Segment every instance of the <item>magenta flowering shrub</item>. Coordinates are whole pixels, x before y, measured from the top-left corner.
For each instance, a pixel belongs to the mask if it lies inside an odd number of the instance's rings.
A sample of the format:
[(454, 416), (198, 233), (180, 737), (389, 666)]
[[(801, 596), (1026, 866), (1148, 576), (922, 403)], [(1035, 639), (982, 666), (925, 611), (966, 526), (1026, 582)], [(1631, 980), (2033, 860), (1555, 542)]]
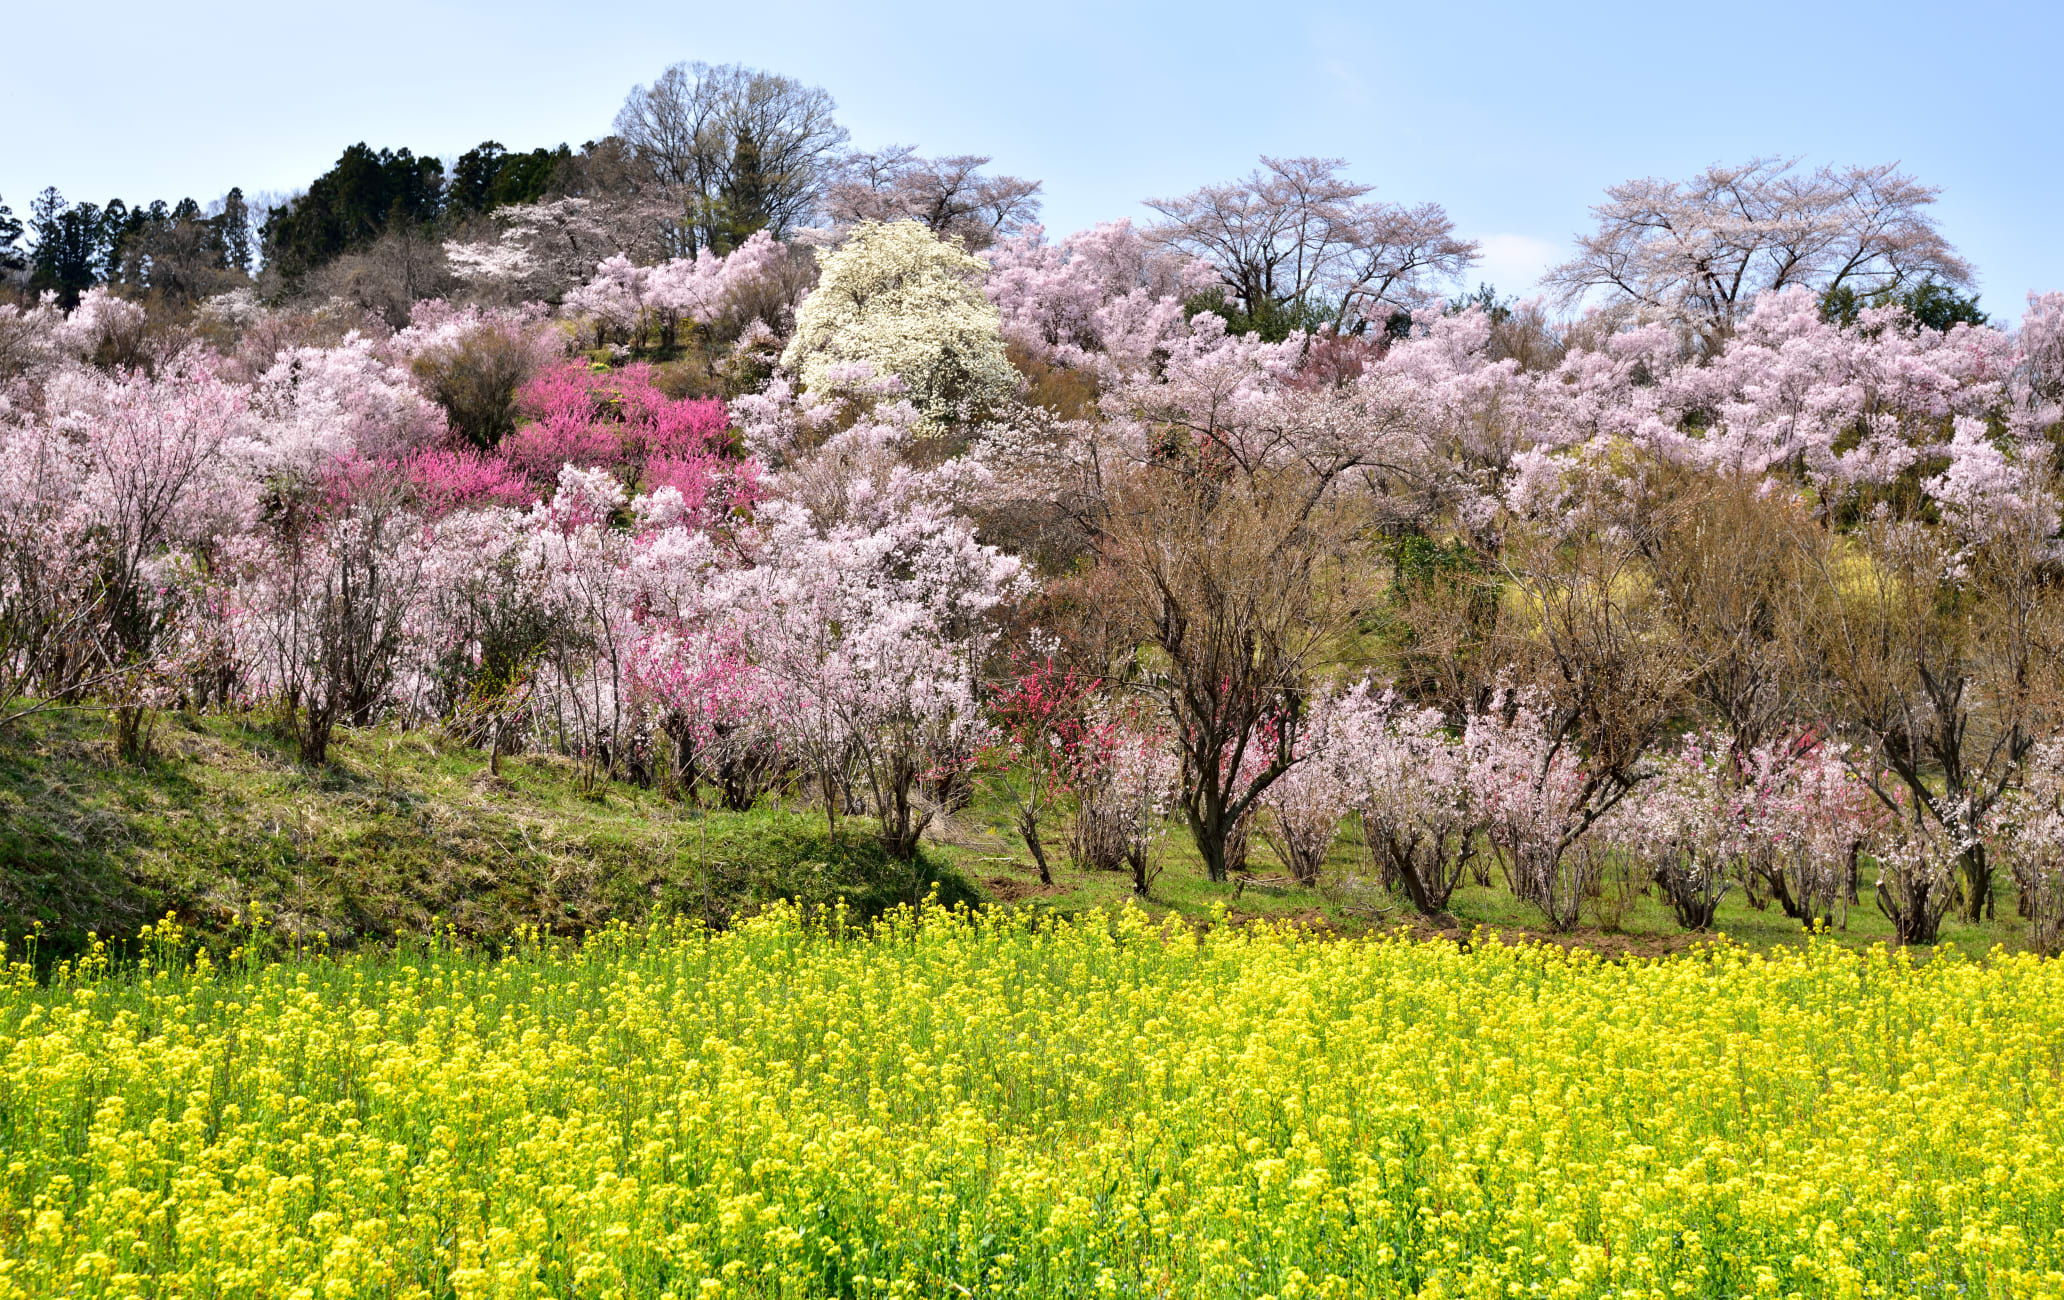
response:
[(413, 453), (400, 463), (425, 512), (435, 517), (460, 508), (490, 505), (517, 507), (526, 505), (536, 496), (529, 480), (515, 470), (507, 459), (464, 448), (436, 448)]
[(541, 373), (522, 388), (518, 399), (521, 425), (499, 450), (510, 469), (540, 483), (553, 481), (563, 465), (607, 468), (635, 489), (674, 487), (693, 510), (721, 513), (751, 506), (757, 495), (757, 475), (734, 472), (728, 411), (719, 399), (670, 398), (654, 386), (651, 368), (642, 363), (603, 373), (581, 362), (564, 362)]

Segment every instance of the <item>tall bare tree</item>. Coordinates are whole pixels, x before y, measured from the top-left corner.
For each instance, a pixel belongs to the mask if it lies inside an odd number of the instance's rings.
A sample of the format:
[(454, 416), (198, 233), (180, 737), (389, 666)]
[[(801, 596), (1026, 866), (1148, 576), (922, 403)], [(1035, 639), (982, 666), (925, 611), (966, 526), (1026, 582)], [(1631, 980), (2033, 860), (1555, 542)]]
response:
[(1038, 217), (1041, 182), (1005, 175), (986, 175), (982, 170), (992, 159), (972, 154), (927, 159), (918, 155), (914, 146), (899, 145), (872, 152), (856, 152), (846, 156), (825, 195), (826, 216), (842, 225), (870, 221), (916, 220), (939, 235), (958, 237), (969, 250), (984, 248), (1000, 236), (1013, 234)]
[(763, 227), (779, 236), (806, 220), (818, 201), (837, 152), (849, 135), (834, 119), (835, 103), (826, 92), (786, 77), (737, 65), (712, 65), (696, 62), (672, 65), (651, 84), (634, 87), (617, 116), (614, 128), (652, 179), (674, 197), (678, 212), (678, 252), (692, 255), (706, 248), (723, 252)]

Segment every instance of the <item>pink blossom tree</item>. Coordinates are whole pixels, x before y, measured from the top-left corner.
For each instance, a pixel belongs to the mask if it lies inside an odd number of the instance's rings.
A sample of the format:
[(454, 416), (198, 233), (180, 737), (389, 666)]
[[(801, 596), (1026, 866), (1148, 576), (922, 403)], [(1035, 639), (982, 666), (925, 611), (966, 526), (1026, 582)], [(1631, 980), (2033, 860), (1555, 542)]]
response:
[(1416, 708), (1389, 690), (1379, 692), (1365, 681), (1343, 695), (1338, 706), (1340, 765), (1362, 827), (1364, 843), (1380, 879), (1402, 890), (1415, 910), (1427, 916), (1440, 916), (1475, 858), (1484, 818), (1471, 777), (1469, 751), (1436, 710)]

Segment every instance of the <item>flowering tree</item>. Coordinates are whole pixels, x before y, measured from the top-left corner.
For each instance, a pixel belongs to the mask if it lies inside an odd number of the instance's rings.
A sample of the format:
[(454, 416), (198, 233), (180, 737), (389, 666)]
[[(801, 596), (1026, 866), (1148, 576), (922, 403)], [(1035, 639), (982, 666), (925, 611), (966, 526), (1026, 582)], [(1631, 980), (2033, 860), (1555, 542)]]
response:
[(90, 578), (95, 655), (103, 674), (98, 691), (115, 703), (119, 749), (128, 756), (140, 752), (149, 710), (166, 696), (168, 664), (160, 655), (171, 646), (185, 586), (172, 578), (183, 554), (210, 546), (217, 537), (236, 534), (249, 517), (251, 485), (231, 456), (243, 448), (245, 403), (242, 394), (216, 379), (200, 362), (189, 360), (152, 379), (137, 373), (117, 380), (79, 379), (61, 435), (64, 453), (76, 458), (76, 481), (89, 519), (83, 565)]
[(0, 513), (10, 524), (0, 531), (0, 726), (66, 697), (76, 698), (107, 680), (109, 667), (98, 651), (99, 577), (92, 568), (94, 518), (81, 493), (83, 466), (64, 441), (45, 428), (0, 430)]
[(931, 159), (919, 156), (914, 146), (890, 146), (879, 151), (851, 153), (841, 161), (823, 197), (824, 212), (839, 226), (907, 220), (918, 222), (937, 235), (954, 239), (970, 250), (982, 249), (1000, 236), (1014, 234), (1037, 217), (1040, 183), (1011, 176), (991, 176), (981, 170), (991, 162), (988, 156), (960, 155)]
[(1495, 707), (1470, 716), (1463, 736), (1473, 797), (1483, 811), (1487, 837), (1499, 854), (1515, 894), (1539, 908), (1551, 928), (1565, 932), (1576, 927), (1585, 902), (1599, 881), (1603, 858), (1592, 838), (1595, 826), (1618, 806), (1640, 774), (1599, 764), (1582, 753), (1545, 700), (1529, 692), (1508, 691)]
[(750, 652), (731, 625), (698, 626), (692, 619), (657, 623), (633, 646), (631, 676), (637, 690), (658, 709), (660, 729), (675, 742), (677, 769), (690, 789), (707, 781), (725, 807), (737, 812), (750, 808), (782, 768), (781, 730), (776, 720), (788, 705), (772, 676), (752, 662)]
[(936, 425), (981, 416), (1010, 400), (1020, 379), (1006, 358), (997, 311), (980, 289), (988, 265), (944, 242), (914, 221), (863, 223), (854, 228), (843, 245), (824, 259), (819, 285), (798, 311), (795, 330), (781, 361), (808, 388), (835, 387), (836, 368), (865, 362), (875, 374), (897, 376), (922, 416)]
[(1925, 277), (1956, 285), (1969, 283), (1971, 269), (1944, 241), (1927, 209), (1940, 192), (1887, 165), (1819, 168), (1802, 174), (1793, 159), (1759, 158), (1738, 166), (1715, 165), (1685, 184), (1649, 178), (1612, 186), (1606, 202), (1594, 209), (1598, 228), (1579, 238), (1579, 256), (1551, 271), (1549, 279), (1574, 300), (1593, 290), (1605, 290), (1609, 300), (1689, 326), (1712, 345), (1722, 341), (1760, 293), (1797, 286), (1818, 290), (1852, 286), (1864, 291), (1896, 289)]
[(1342, 702), (1329, 693), (1319, 696), (1308, 707), (1303, 735), (1290, 770), (1269, 786), (1261, 801), (1272, 816), (1273, 825), (1262, 832), (1297, 882), (1308, 887), (1317, 883), (1343, 818), (1354, 803), (1349, 726), (1342, 716)]
[(711, 519), (752, 501), (754, 478), (730, 456), (729, 420), (724, 404), (714, 399), (669, 398), (655, 386), (651, 368), (641, 362), (616, 371), (599, 371), (579, 362), (567, 362), (543, 371), (518, 393), (521, 424), (500, 450), (509, 465), (535, 482), (551, 482), (565, 464), (612, 470), (634, 489), (675, 488), (698, 518)]
[(1310, 328), (1324, 322), (1345, 333), (1371, 321), (1381, 328), (1392, 313), (1419, 305), (1432, 282), (1464, 270), (1476, 260), (1478, 246), (1455, 236), (1451, 220), (1437, 204), (1409, 207), (1366, 200), (1372, 188), (1343, 178), (1340, 159), (1263, 157), (1262, 166), (1247, 178), (1148, 203), (1166, 219), (1153, 234), (1166, 245), (1214, 265), (1227, 298), (1254, 327)]
[(722, 594), (756, 662), (790, 701), (783, 724), (784, 743), (815, 771), (832, 828), (840, 805), (856, 787), (878, 818), (883, 846), (895, 857), (910, 858), (940, 803), (927, 789), (967, 771), (989, 735), (979, 707), (979, 671), (996, 635), (994, 614), (1022, 584), (1018, 562), (976, 542), (971, 528), (950, 515), (914, 501), (876, 529), (845, 522), (825, 526), (793, 503), (768, 503), (756, 533), (756, 563), (729, 576)]
[(1440, 916), (1476, 855), (1483, 819), (1472, 782), (1467, 748), (1451, 734), (1438, 710), (1414, 708), (1389, 689), (1379, 693), (1366, 681), (1343, 695), (1336, 709), (1340, 770), (1361, 820), (1365, 844), (1380, 877), (1402, 890), (1416, 911), (1429, 916)]
[(401, 662), (405, 633), (422, 590), (425, 565), (419, 520), (406, 510), (392, 477), (375, 469), (346, 466), (332, 475), (319, 494), (277, 517), (269, 533), (246, 535), (228, 557), (237, 576), (238, 618), (256, 692), (274, 702), (295, 738), (303, 763), (324, 765), (336, 725), (369, 726), (388, 702)]
[(1745, 880), (1752, 890), (1760, 883), (1776, 898), (1787, 915), (1808, 924), (1845, 924), (1845, 907), (1855, 896), (1860, 854), (1881, 832), (1889, 812), (1854, 766), (1856, 756), (1832, 740), (1810, 733), (1780, 738), (1756, 748), (1740, 761), (1739, 791), (1748, 843), (1744, 847)]
[(607, 196), (572, 196), (535, 203), (503, 205), (488, 215), (501, 228), (496, 239), (474, 242), (446, 241), (443, 249), (454, 274), (475, 294), (508, 303), (560, 301), (567, 292), (592, 278), (599, 263), (617, 253), (647, 264), (667, 255), (663, 235), (668, 219), (679, 211), (657, 194), (618, 193)]
[(1077, 812), (1069, 843), (1070, 856), (1078, 867), (1095, 870), (1126, 869), (1131, 873), (1134, 895), (1145, 898), (1158, 875), (1169, 816), (1178, 804), (1181, 763), (1164, 729), (1137, 702), (1105, 697), (1094, 704), (1064, 750), (1068, 788), (1076, 798)]
[(1056, 668), (1052, 657), (1029, 661), (1014, 657), (1011, 674), (995, 692), (989, 706), (997, 737), (995, 778), (1015, 805), (1018, 830), (1037, 868), (1042, 885), (1053, 884), (1043, 833), (1044, 821), (1062, 797), (1078, 764), (1074, 751), (1086, 741), (1086, 712), (1101, 681), (1079, 677), (1074, 670)]
[(991, 267), (984, 290), (998, 308), (1005, 339), (1033, 356), (1071, 367), (1119, 372), (1145, 367), (1188, 330), (1185, 300), (1203, 291), (1216, 278), (1208, 263), (1169, 252), (1137, 231), (1129, 220), (1105, 223), (1050, 245), (1037, 225), (996, 244), (985, 253)]
[(264, 471), (306, 483), (321, 479), (336, 462), (352, 460), (390, 461), (445, 444), (450, 433), (442, 411), (425, 396), (406, 368), (385, 357), (371, 338), (354, 331), (335, 347), (302, 346), (282, 349), (252, 387), (251, 400), (267, 459)]
[(2053, 955), (2064, 949), (2064, 742), (2052, 737), (2033, 747), (2027, 760), (2024, 783), (2009, 796), (1997, 824), (1997, 847), (2012, 873), (2019, 890), (2022, 914), (2031, 921), (2033, 942), (2038, 951)]
[(1710, 929), (1721, 900), (1733, 884), (1733, 865), (1745, 854), (1747, 825), (1741, 786), (1732, 769), (1732, 750), (1727, 736), (1710, 733), (1688, 735), (1672, 750), (1657, 757), (1656, 774), (1621, 805), (1622, 812), (1608, 832), (1616, 847), (1639, 863), (1668, 898), (1681, 928), (1694, 931)]

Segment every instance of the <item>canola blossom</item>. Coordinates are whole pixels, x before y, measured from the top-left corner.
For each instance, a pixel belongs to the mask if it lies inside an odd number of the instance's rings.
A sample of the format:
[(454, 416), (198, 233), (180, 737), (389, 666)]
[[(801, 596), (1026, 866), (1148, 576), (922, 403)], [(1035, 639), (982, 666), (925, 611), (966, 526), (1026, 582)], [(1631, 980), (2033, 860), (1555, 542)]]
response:
[(50, 1296), (1400, 1296), (2064, 1296), (2064, 965), (2000, 952), (1981, 962), (1819, 943), (1760, 956), (1724, 946), (1624, 964), (1550, 946), (1335, 940), (1264, 928), (1158, 926), (1139, 911), (1063, 922), (932, 909), (856, 929), (778, 909), (721, 934), (676, 924), (604, 931), (578, 946), (532, 942), (495, 958), (451, 950), (216, 965), (166, 957), (123, 972), (94, 957), (39, 984), (18, 966), (0, 996), (0, 1297)]

